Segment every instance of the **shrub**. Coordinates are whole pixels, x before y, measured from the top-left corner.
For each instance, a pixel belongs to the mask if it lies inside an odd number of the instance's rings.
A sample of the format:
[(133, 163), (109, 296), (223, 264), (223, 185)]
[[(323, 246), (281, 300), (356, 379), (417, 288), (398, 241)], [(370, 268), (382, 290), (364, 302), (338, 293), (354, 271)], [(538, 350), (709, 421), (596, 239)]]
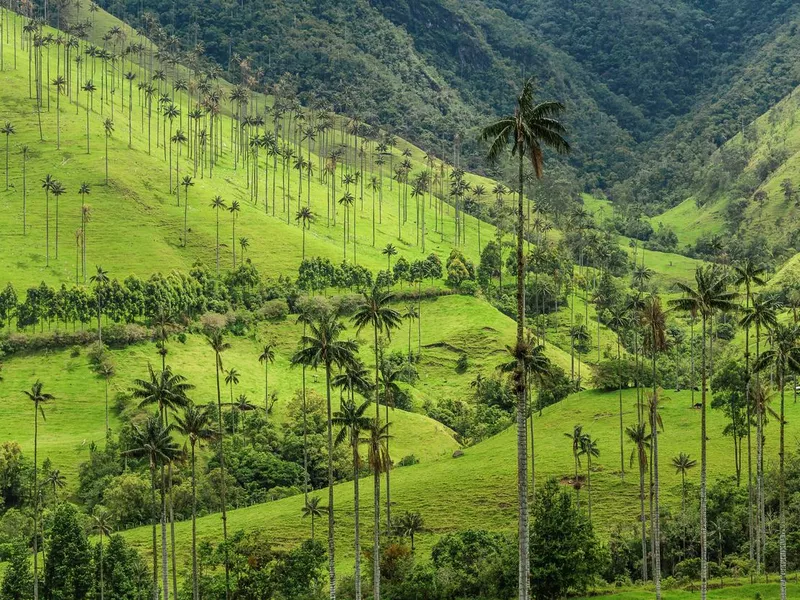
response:
[(289, 311), (289, 307), (285, 300), (281, 299), (276, 299), (265, 302), (263, 306), (259, 309), (258, 314), (259, 318), (268, 321), (282, 321), (286, 319)]
[(462, 374), (466, 372), (469, 367), (469, 359), (466, 353), (461, 353), (457, 360), (455, 369), (457, 373)]

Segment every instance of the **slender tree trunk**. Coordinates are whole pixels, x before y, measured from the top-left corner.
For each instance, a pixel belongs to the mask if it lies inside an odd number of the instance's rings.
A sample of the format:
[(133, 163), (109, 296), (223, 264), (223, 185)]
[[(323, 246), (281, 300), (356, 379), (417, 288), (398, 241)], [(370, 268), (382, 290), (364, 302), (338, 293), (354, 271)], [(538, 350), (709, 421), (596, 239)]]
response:
[(226, 494), (226, 475), (224, 453), (224, 439), (223, 416), (221, 402), (220, 373), (220, 358), (218, 353), (216, 353), (216, 380), (218, 412), (218, 421), (220, 452), (220, 463), (222, 478), (221, 491), (223, 538), (225, 549), (226, 600), (230, 600), (230, 569), (228, 557), (227, 538), (227, 517)]
[[(373, 600), (380, 600), (381, 577), (380, 568), (380, 560), (381, 556), (380, 549), (380, 470), (376, 467), (374, 471), (373, 479), (374, 503), (373, 547)], [(376, 420), (376, 428), (379, 422)]]
[(196, 467), (195, 442), (192, 440), (191, 447), (192, 479), (192, 582), (193, 600), (199, 600), (199, 590), (196, 539), (197, 541), (196, 521)]
[(356, 434), (352, 444), (353, 457), (354, 493), (354, 551), (355, 561), (354, 584), (354, 592), (355, 600), (361, 600), (362, 595), (361, 586), (361, 559), (360, 536), (360, 522), (359, 479), (359, 470), (358, 437)]
[(638, 451), (639, 473), (639, 485), (640, 507), (641, 537), (642, 561), (642, 576), (643, 582), (648, 582), (647, 561), (646, 522), (645, 509), (645, 480), (644, 475), (645, 463), (643, 462), (641, 454), (644, 450), (640, 447)]
[(782, 600), (786, 600), (787, 595), (786, 584), (787, 560), (786, 502), (785, 452), (785, 375), (787, 368), (785, 359), (779, 367), (779, 380), (781, 400), (780, 412), (779, 469), (779, 518), (780, 522), (779, 541), (780, 594)]
[(702, 335), (703, 345), (701, 357), (701, 442), (700, 509), (701, 583), (701, 600), (706, 600), (707, 596), (708, 580), (707, 547), (707, 439), (707, 403), (706, 334), (706, 314), (702, 314)]
[(326, 362), (326, 384), (327, 406), (327, 439), (328, 461), (328, 548), (330, 599), (335, 600), (336, 596), (335, 548), (334, 533), (334, 502), (333, 453), (334, 447), (333, 443), (332, 422), (331, 389), (331, 365)]
[(161, 538), (161, 551), (162, 583), (163, 587), (162, 591), (164, 600), (169, 600), (169, 578), (167, 542), (167, 529), (166, 524), (167, 516), (167, 509), (165, 487), (166, 484), (163, 465), (161, 466), (161, 488), (160, 492), (161, 498), (161, 514), (160, 518)]
[(159, 600), (158, 571), (157, 533), (158, 511), (156, 497), (156, 484), (155, 465), (151, 462), (150, 468), (151, 474), (151, 492), (152, 546), (152, 558), (153, 596), (154, 600)]
[(34, 600), (38, 600), (39, 594), (38, 555), (38, 544), (39, 530), (38, 526), (39, 512), (38, 468), (38, 418), (39, 408), (38, 403), (34, 403), (34, 495), (33, 499), (34, 509), (34, 522), (33, 551), (34, 567), (33, 571), (34, 591)]

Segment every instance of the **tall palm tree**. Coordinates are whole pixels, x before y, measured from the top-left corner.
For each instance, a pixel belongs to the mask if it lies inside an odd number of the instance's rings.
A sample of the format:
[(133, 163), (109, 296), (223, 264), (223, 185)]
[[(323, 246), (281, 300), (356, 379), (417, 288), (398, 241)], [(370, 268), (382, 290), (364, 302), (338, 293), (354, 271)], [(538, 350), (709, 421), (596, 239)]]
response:
[[(543, 176), (544, 148), (549, 147), (562, 154), (569, 153), (570, 147), (564, 136), (565, 128), (558, 119), (565, 108), (558, 102), (534, 103), (534, 79), (528, 79), (517, 99), (514, 114), (503, 118), (482, 130), (482, 138), (491, 143), (488, 156), (491, 161), (498, 159), (508, 144), (512, 145), (512, 156), (518, 156), (518, 173), (519, 193), (517, 209), (517, 246), (516, 251), (517, 273), (517, 346), (521, 348), (525, 343), (524, 329), (525, 325), (524, 210), (524, 166), (526, 155), (531, 164), (538, 179)], [(517, 466), (519, 523), (518, 528), (519, 560), (518, 569), (518, 600), (529, 600), (529, 522), (528, 518), (526, 401), (527, 393), (523, 353), (518, 352), (515, 380), (515, 391), (517, 395)]]
[(565, 433), (563, 435), (571, 441), (574, 467), (574, 487), (576, 494), (576, 506), (580, 509), (580, 497), (579, 492), (581, 486), (579, 476), (579, 469), (581, 465), (580, 459), (581, 455), (581, 449), (584, 442), (584, 435), (582, 425), (576, 424), (571, 432)]
[(55, 181), (51, 174), (47, 174), (41, 183), (42, 190), (44, 189), (46, 197), (46, 266), (49, 266), (50, 247), (49, 244), (50, 221), (49, 214), (49, 202), (50, 192)]
[(321, 506), (321, 498), (318, 496), (311, 496), (306, 502), (302, 510), (303, 517), (310, 517), (311, 521), (311, 536), (312, 542), (315, 538), (315, 519), (320, 517), (327, 511), (327, 507)]
[(103, 552), (103, 543), (104, 537), (109, 537), (113, 530), (110, 518), (107, 511), (100, 507), (95, 507), (91, 517), (91, 531), (100, 536), (99, 547), (100, 592), (100, 600), (104, 600), (104, 575)]
[(645, 349), (650, 352), (652, 364), (652, 396), (649, 404), (650, 411), (649, 418), (650, 426), (653, 486), (653, 514), (651, 518), (653, 557), (653, 577), (657, 600), (661, 600), (660, 559), (660, 493), (658, 439), (659, 420), (657, 416), (657, 408), (659, 401), (657, 373), (656, 369), (658, 353), (667, 350), (666, 313), (662, 308), (660, 299), (656, 294), (647, 299), (644, 309), (641, 314), (641, 320), (646, 332), (645, 339)]
[(350, 208), (355, 204), (355, 198), (351, 192), (346, 191), (344, 196), (342, 196), (337, 202), (344, 207), (344, 213), (343, 224), (344, 228), (343, 235), (343, 258), (346, 262), (347, 256), (347, 243), (349, 239), (350, 217)]
[(216, 376), (218, 441), (220, 454), (221, 486), (222, 522), (223, 526), (223, 539), (225, 546), (226, 600), (230, 599), (230, 567), (227, 546), (227, 516), (226, 493), (226, 471), (224, 453), (224, 438), (223, 415), (221, 399), (221, 391), (220, 374), (223, 369), (222, 353), (230, 348), (230, 344), (225, 341), (222, 330), (216, 329), (207, 334), (207, 342), (214, 352), (215, 358), (215, 372)]
[[(376, 384), (379, 380), (380, 359), (379, 336), (384, 333), (389, 341), (392, 330), (397, 329), (401, 323), (401, 317), (398, 311), (390, 307), (395, 295), (375, 285), (369, 293), (365, 292), (353, 316), (353, 321), (357, 328), (357, 335), (367, 326), (371, 327), (373, 331), (373, 340), (375, 379)], [(387, 531), (391, 530), (391, 516), (390, 469), (386, 469), (386, 503)], [(380, 422), (380, 411), (379, 388), (377, 384), (374, 390), (374, 399), (376, 415), (376, 422)], [(386, 409), (386, 419), (387, 425), (389, 420), (389, 408), (387, 404)]]
[(196, 538), (196, 450), (198, 445), (216, 438), (216, 434), (212, 425), (212, 418), (207, 408), (199, 408), (190, 403), (185, 406), (182, 414), (175, 417), (175, 428), (178, 433), (186, 438), (190, 447), (192, 490), (192, 582), (193, 600), (199, 600), (198, 570), (197, 561)]
[(84, 181), (79, 188), (79, 193), (81, 197), (81, 271), (83, 275), (83, 279), (85, 284), (87, 275), (86, 264), (86, 229), (90, 213), (89, 208), (85, 202), (85, 197), (90, 194), (91, 190), (90, 185)]
[(34, 471), (33, 480), (34, 526), (33, 546), (34, 562), (34, 600), (38, 600), (39, 577), (38, 574), (38, 548), (39, 526), (39, 496), (38, 473), (38, 418), (40, 414), (45, 420), (44, 405), (56, 399), (53, 395), (43, 391), (43, 383), (38, 379), (32, 386), (30, 391), (23, 392), (34, 405)]
[(398, 252), (396, 247), (392, 243), (388, 243), (382, 250), (382, 254), (387, 257), (387, 272), (391, 273), (391, 263), (392, 257), (397, 255)]
[[(227, 370), (225, 378), (225, 384), (230, 387), (230, 406), (233, 407), (234, 405), (233, 394), (234, 396), (234, 386), (239, 385), (239, 373), (237, 369), (232, 367)], [(236, 420), (234, 417), (233, 423), (234, 433), (236, 432)], [(233, 416), (235, 417), (235, 413)]]
[(10, 136), (16, 134), (15, 126), (10, 122), (6, 121), (2, 127), (0, 127), (0, 134), (5, 135), (6, 139), (5, 166), (5, 190), (9, 190), (9, 163), (10, 141)]
[[(755, 378), (748, 387), (752, 398), (752, 404), (756, 409), (756, 538), (756, 571), (760, 574), (762, 563), (765, 559), (763, 552), (766, 541), (766, 527), (764, 493), (763, 453), (764, 441), (764, 407), (759, 396), (763, 393), (759, 371), (755, 371)], [(778, 322), (774, 299), (770, 296), (758, 295), (751, 297), (751, 306), (744, 311), (744, 315), (740, 322), (747, 330), (754, 327), (756, 332), (756, 346), (755, 363), (759, 362), (761, 350), (761, 331), (768, 331), (777, 326)]]
[(55, 225), (55, 258), (58, 259), (59, 241), (59, 200), (60, 196), (66, 193), (66, 189), (60, 181), (53, 181), (50, 190), (50, 194), (52, 194), (55, 199), (56, 204)]
[(698, 267), (695, 274), (695, 288), (679, 282), (677, 286), (684, 293), (684, 297), (670, 301), (670, 305), (687, 312), (700, 315), (703, 347), (701, 357), (701, 451), (700, 516), (701, 568), (701, 600), (706, 600), (708, 583), (707, 542), (707, 404), (707, 360), (706, 341), (709, 334), (713, 335), (713, 331), (709, 332), (709, 320), (713, 324), (713, 315), (717, 312), (728, 312), (735, 308), (736, 293), (728, 291), (726, 278), (712, 267)]
[(682, 506), (682, 513), (685, 513), (686, 501), (686, 476), (688, 471), (696, 467), (697, 461), (690, 458), (690, 455), (682, 452), (677, 456), (672, 458), (672, 464), (676, 470), (676, 474), (681, 475)]
[(105, 146), (105, 184), (108, 185), (109, 176), (108, 175), (108, 142), (114, 131), (114, 124), (113, 120), (108, 118), (104, 120)]
[(48, 475), (44, 483), (52, 487), (54, 508), (58, 505), (58, 490), (66, 488), (66, 479), (59, 469), (52, 469)]
[[(627, 310), (623, 307), (616, 307), (612, 309), (608, 326), (617, 333), (617, 363), (621, 365), (621, 348), (622, 342), (621, 337), (623, 331), (627, 330), (630, 324), (630, 319)], [(624, 448), (623, 400), (622, 395), (622, 390), (623, 384), (622, 377), (619, 377), (618, 386), (619, 422), (620, 455), (621, 465), (621, 476), (624, 481), (625, 471)]]
[[(157, 552), (157, 537), (156, 533), (159, 510), (156, 498), (156, 469), (177, 457), (180, 451), (178, 444), (173, 440), (170, 429), (166, 427), (160, 414), (151, 415), (142, 425), (134, 424), (131, 442), (133, 446), (125, 453), (137, 457), (141, 457), (147, 460), (149, 466), (151, 478), (152, 538), (153, 578), (153, 594), (154, 600), (159, 600)], [(162, 572), (163, 598), (167, 600), (169, 595), (166, 544), (162, 535)], [(160, 518), (163, 528), (166, 521), (166, 507), (164, 489), (161, 485), (161, 514)]]
[(96, 273), (90, 277), (90, 283), (95, 284), (95, 291), (97, 303), (98, 341), (102, 342), (102, 322), (101, 320), (103, 308), (103, 299), (102, 295), (105, 288), (109, 283), (108, 272), (98, 265), (96, 268)]
[(97, 89), (92, 80), (88, 80), (81, 88), (87, 95), (86, 104), (86, 140), (87, 154), (90, 154), (90, 134), (89, 121), (91, 101), (93, 94)]
[[(752, 403), (750, 399), (750, 382), (752, 376), (750, 354), (750, 323), (746, 315), (739, 325), (745, 326), (745, 356), (746, 388), (745, 392), (746, 402), (747, 442), (748, 462), (748, 534), (749, 556), (750, 560), (754, 561), (754, 525), (753, 502), (754, 495), (753, 488), (751, 431), (752, 417), (751, 413)], [(740, 288), (744, 285), (745, 291), (745, 312), (749, 311), (752, 294), (752, 287), (766, 284), (766, 266), (757, 263), (748, 257), (738, 265), (734, 265), (734, 285)]]
[(66, 90), (67, 82), (66, 78), (62, 75), (58, 75), (51, 83), (55, 89), (56, 93), (57, 123), (57, 149), (60, 150), (60, 98)]
[(216, 216), (216, 242), (215, 246), (216, 260), (216, 269), (217, 275), (219, 275), (220, 269), (220, 262), (219, 251), (220, 247), (219, 234), (219, 211), (227, 209), (227, 205), (220, 195), (216, 195), (210, 204), (211, 208), (215, 210)]
[(364, 415), (369, 406), (369, 400), (358, 406), (351, 400), (347, 400), (341, 404), (340, 410), (333, 415), (333, 425), (341, 428), (336, 438), (336, 446), (346, 442), (350, 445), (352, 451), (354, 496), (354, 545), (355, 567), (354, 577), (355, 593), (355, 600), (361, 600), (361, 560), (360, 537), (360, 521), (359, 472), (361, 464), (361, 459), (359, 453), (359, 445), (362, 433), (371, 426), (370, 419)]
[(418, 319), (419, 316), (416, 305), (412, 303), (407, 305), (405, 313), (401, 317), (409, 322), (408, 337), (408, 360), (410, 364), (413, 356), (412, 351), (412, 342), (411, 344), (413, 325), (414, 321)]
[(366, 444), (368, 449), (368, 457), (367, 461), (374, 478), (374, 507), (373, 550), (373, 600), (380, 600), (381, 575), (380, 564), (381, 553), (380, 548), (380, 525), (379, 521), (380, 493), (380, 477), (383, 472), (388, 472), (392, 466), (388, 448), (389, 438), (389, 421), (382, 425), (377, 418), (371, 423), (366, 436), (361, 439), (361, 443)]
[(316, 370), (321, 366), (325, 369), (327, 412), (328, 487), (328, 551), (330, 596), (331, 600), (336, 600), (335, 547), (334, 538), (334, 529), (333, 454), (334, 442), (332, 426), (331, 383), (332, 368), (340, 367), (353, 363), (359, 344), (353, 340), (341, 340), (345, 327), (335, 312), (327, 312), (308, 323), (308, 331), (301, 339), (301, 349), (296, 352), (292, 359), (292, 364), (308, 366)]
[(236, 240), (236, 223), (240, 209), (240, 205), (238, 201), (234, 200), (228, 210), (230, 212), (232, 220), (232, 238), (233, 260), (233, 268), (235, 271), (236, 265), (236, 252), (235, 248)]
[(189, 192), (189, 188), (194, 186), (193, 178), (187, 175), (183, 177), (179, 185), (184, 188), (184, 221), (183, 246), (186, 247), (188, 242), (188, 206), (189, 200), (188, 196)]
[(265, 370), (265, 416), (268, 417), (269, 411), (269, 365), (274, 362), (275, 358), (274, 343), (270, 342), (264, 345), (262, 352), (258, 358), (259, 363), (264, 364)]
[(114, 363), (109, 360), (104, 360), (97, 368), (97, 374), (102, 377), (105, 383), (105, 427), (106, 435), (108, 435), (109, 429), (109, 381), (116, 373)]
[(592, 470), (592, 459), (600, 456), (600, 450), (598, 440), (593, 438), (587, 433), (581, 438), (580, 447), (580, 454), (587, 457), (587, 494), (588, 516), (590, 523), (592, 519), (591, 470)]
[(295, 220), (301, 224), (303, 233), (302, 238), (302, 260), (305, 260), (306, 250), (306, 231), (315, 220), (315, 215), (307, 205), (296, 212)]
[(639, 485), (640, 507), (642, 562), (642, 581), (647, 582), (647, 543), (646, 528), (645, 505), (645, 479), (644, 475), (649, 466), (648, 453), (650, 449), (650, 434), (647, 433), (647, 424), (643, 421), (635, 425), (626, 427), (626, 433), (629, 440), (633, 445), (630, 457), (630, 465), (633, 466), (635, 460), (638, 464), (639, 472)]
[(785, 387), (790, 374), (800, 372), (800, 346), (797, 342), (800, 338), (800, 327), (796, 324), (792, 323), (786, 325), (780, 324), (773, 328), (770, 334), (770, 349), (765, 351), (759, 358), (754, 367), (758, 372), (770, 367), (774, 368), (780, 393), (781, 402), (779, 420), (779, 506), (779, 560), (781, 600), (786, 600), (786, 576), (787, 562), (786, 521), (786, 487), (785, 464)]

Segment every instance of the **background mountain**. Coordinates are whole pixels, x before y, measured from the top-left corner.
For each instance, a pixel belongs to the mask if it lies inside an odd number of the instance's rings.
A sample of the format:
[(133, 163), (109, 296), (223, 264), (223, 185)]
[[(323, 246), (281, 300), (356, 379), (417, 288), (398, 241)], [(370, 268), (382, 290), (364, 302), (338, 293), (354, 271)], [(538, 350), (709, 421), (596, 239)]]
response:
[[(234, 81), (249, 77), (263, 85), (288, 73), (301, 98), (312, 98), (378, 126), (386, 127), (447, 158), (459, 152), (466, 167), (482, 167), (482, 151), (475, 142), (477, 128), (493, 115), (507, 111), (511, 95), (525, 75), (537, 76), (543, 96), (558, 98), (567, 104), (575, 151), (569, 162), (585, 189), (602, 188), (620, 202), (632, 203), (651, 214), (684, 200), (693, 188), (697, 172), (718, 147), (749, 122), (789, 93), (798, 83), (798, 12), (794, 1), (714, 0), (592, 2), (579, 0), (354, 0), (289, 0), (278, 3), (209, 1), (178, 3), (166, 0), (104, 0), (98, 4), (148, 30), (152, 37), (170, 40), (174, 51), (193, 49), (202, 41), (206, 57), (223, 68)], [(143, 19), (143, 12), (158, 16), (160, 33), (153, 20)]]

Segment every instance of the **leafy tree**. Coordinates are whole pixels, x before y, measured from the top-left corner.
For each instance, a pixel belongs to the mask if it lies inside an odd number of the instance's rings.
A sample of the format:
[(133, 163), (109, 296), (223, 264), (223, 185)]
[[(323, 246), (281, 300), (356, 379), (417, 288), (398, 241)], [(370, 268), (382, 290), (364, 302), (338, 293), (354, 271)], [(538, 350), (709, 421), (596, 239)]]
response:
[(56, 508), (49, 538), (45, 577), (46, 584), (45, 588), (47, 600), (72, 600), (76, 598), (84, 598), (92, 588), (92, 569), (91, 552), (88, 541), (78, 519), (78, 512), (73, 505), (65, 503)]
[(23, 543), (18, 541), (9, 545), (7, 559), (8, 564), (4, 573), (2, 583), (0, 590), (0, 596), (5, 600), (25, 600), (30, 597), (30, 590), (33, 588), (34, 582), (30, 566), (28, 547)]
[(590, 521), (573, 505), (569, 494), (561, 490), (555, 480), (551, 479), (541, 488), (535, 499), (531, 516), (533, 523), (531, 530), (531, 591), (537, 599), (554, 600), (561, 598), (568, 592), (582, 593), (599, 573), (602, 566), (600, 545), (596, 539)]

